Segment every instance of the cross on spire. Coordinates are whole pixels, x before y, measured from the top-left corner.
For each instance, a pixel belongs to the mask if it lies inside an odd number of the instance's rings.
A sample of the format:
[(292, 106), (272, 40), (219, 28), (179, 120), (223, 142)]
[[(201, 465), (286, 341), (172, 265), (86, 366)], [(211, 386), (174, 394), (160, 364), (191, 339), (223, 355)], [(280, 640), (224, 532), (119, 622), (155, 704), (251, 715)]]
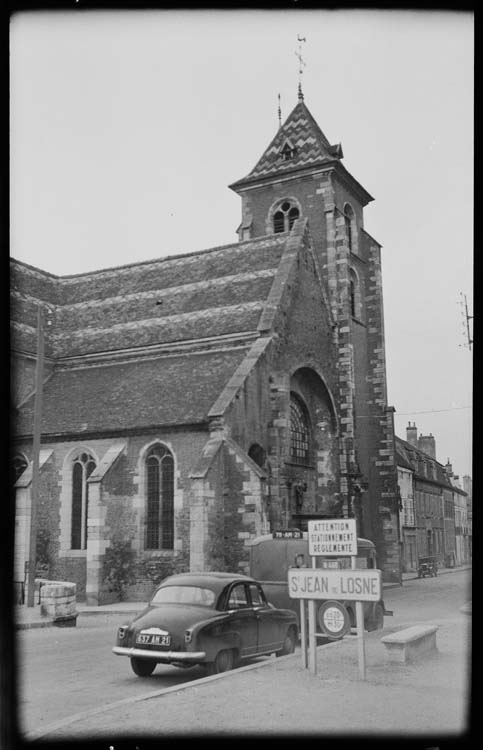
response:
[(303, 101), (303, 95), (301, 81), (301, 77), (303, 73), (303, 69), (306, 65), (306, 64), (302, 56), (302, 42), (305, 43), (307, 38), (297, 35), (297, 39), (299, 43), (298, 50), (295, 54), (299, 60), (298, 79), (298, 99)]

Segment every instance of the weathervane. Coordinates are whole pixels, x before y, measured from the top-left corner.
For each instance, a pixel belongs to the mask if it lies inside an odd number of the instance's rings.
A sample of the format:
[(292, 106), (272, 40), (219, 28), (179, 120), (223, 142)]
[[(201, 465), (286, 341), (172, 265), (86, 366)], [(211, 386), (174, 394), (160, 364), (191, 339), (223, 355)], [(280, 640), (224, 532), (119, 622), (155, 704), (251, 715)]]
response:
[(301, 77), (303, 73), (303, 69), (306, 64), (302, 56), (302, 50), (301, 43), (306, 41), (306, 37), (301, 37), (297, 34), (297, 39), (299, 43), (298, 50), (295, 54), (299, 60), (298, 81), (298, 96), (299, 100), (303, 100), (303, 97), (301, 81)]

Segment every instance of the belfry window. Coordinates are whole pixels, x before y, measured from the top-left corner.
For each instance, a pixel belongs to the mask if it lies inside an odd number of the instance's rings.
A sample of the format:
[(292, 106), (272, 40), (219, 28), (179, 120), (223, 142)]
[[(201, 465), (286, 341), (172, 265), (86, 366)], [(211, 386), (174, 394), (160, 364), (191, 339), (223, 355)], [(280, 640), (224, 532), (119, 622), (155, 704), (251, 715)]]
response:
[(274, 233), (279, 233), (289, 231), (292, 227), (295, 221), (299, 218), (300, 214), (299, 209), (290, 202), (288, 201), (284, 201), (275, 213), (273, 217), (273, 225)]
[(298, 464), (305, 465), (309, 463), (310, 455), (310, 437), (309, 422), (306, 408), (299, 398), (292, 394), (290, 402), (290, 461)]
[(71, 527), (71, 549), (87, 549), (87, 544), (88, 495), (88, 485), (87, 481), (96, 465), (94, 460), (90, 454), (82, 452), (73, 462), (72, 473), (72, 504)]
[(146, 549), (173, 549), (174, 545), (174, 462), (172, 454), (163, 446), (155, 445), (150, 450), (146, 459), (146, 485), (147, 489), (146, 508), (146, 530), (145, 543)]

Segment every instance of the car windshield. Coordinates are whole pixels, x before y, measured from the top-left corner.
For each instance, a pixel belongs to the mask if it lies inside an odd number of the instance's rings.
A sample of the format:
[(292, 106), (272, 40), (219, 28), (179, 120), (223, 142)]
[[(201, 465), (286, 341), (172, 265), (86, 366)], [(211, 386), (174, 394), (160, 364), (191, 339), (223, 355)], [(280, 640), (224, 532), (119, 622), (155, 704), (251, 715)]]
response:
[(209, 607), (213, 606), (215, 599), (215, 593), (209, 589), (197, 586), (187, 586), (174, 585), (170, 586), (165, 586), (156, 591), (151, 601), (152, 604), (177, 603), (199, 605)]

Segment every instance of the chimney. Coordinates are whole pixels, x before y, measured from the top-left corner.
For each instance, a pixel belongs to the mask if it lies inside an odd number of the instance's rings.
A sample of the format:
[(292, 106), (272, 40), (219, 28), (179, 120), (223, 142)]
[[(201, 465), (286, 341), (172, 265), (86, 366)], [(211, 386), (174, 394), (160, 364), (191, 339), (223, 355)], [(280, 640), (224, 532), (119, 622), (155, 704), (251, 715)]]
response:
[(418, 441), (418, 448), (429, 455), (433, 458), (436, 459), (435, 439), (431, 432), (430, 434), (426, 436), (420, 435)]
[(453, 475), (452, 465), (450, 462), (449, 457), (447, 460), (447, 464), (445, 465), (445, 469), (449, 477), (452, 477)]
[(414, 422), (412, 426), (410, 421), (406, 428), (407, 440), (413, 447), (418, 448), (417, 435), (417, 428)]

